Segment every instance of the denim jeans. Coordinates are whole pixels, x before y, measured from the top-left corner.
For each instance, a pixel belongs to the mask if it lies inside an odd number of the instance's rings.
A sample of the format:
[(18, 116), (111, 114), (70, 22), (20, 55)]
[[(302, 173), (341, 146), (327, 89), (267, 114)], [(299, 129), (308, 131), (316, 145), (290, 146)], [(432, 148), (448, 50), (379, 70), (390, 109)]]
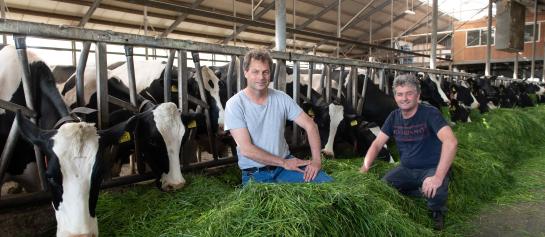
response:
[[(389, 171), (382, 179), (389, 184), (405, 195), (423, 197), (421, 190), (422, 185), (425, 178), (435, 175), (436, 168), (424, 169), (409, 169), (401, 165)], [(441, 186), (437, 189), (436, 194), (433, 198), (426, 198), (428, 208), (432, 211), (447, 212), (446, 204), (448, 195), (448, 187), (450, 176), (450, 170), (445, 177)]]
[[(251, 180), (254, 182), (263, 183), (300, 183), (304, 182), (304, 174), (297, 171), (287, 170), (281, 167), (276, 167), (276, 169), (255, 171), (242, 171), (242, 184), (245, 185)], [(315, 183), (332, 182), (333, 178), (328, 175), (321, 169), (316, 176), (311, 182)], [(304, 170), (306, 166), (302, 166), (301, 169)]]

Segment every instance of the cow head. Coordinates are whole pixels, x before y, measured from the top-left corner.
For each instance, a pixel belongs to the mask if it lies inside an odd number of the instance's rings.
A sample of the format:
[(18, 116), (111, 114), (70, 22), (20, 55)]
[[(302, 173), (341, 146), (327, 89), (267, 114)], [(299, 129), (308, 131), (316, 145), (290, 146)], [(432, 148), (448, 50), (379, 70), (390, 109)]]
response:
[(141, 149), (141, 154), (143, 158), (153, 171), (156, 177), (157, 186), (162, 190), (167, 191), (175, 190), (183, 187), (186, 182), (182, 175), (180, 168), (180, 160), (179, 158), (182, 141), (186, 132), (186, 128), (182, 121), (181, 112), (174, 103), (170, 102), (160, 104), (145, 114), (139, 121), (137, 128), (138, 136), (145, 138), (139, 140)]
[(53, 205), (57, 222), (57, 236), (98, 236), (98, 226), (95, 211), (98, 199), (99, 190), (102, 179), (101, 175), (102, 167), (100, 156), (106, 147), (116, 142), (126, 129), (133, 129), (134, 120), (130, 119), (107, 130), (97, 131), (93, 123), (80, 122), (63, 124), (58, 130), (42, 130), (18, 113), (16, 118), (20, 128), (20, 132), (23, 138), (39, 147), (49, 159), (46, 176), (53, 199)]
[[(224, 122), (224, 105), (222, 105), (220, 94), (220, 84), (225, 82), (219, 80), (215, 73), (209, 68), (204, 65), (201, 69), (203, 82), (205, 90), (207, 91), (213, 99), (213, 105), (210, 105), (216, 110), (218, 115), (217, 120), (218, 128), (218, 132), (223, 132)], [(226, 89), (224, 85), (222, 87)]]
[(421, 84), (421, 100), (429, 102), (432, 105), (440, 109), (441, 106), (445, 106), (450, 102), (443, 90), (441, 88), (439, 81), (433, 77), (426, 76), (424, 77), (419, 77)]

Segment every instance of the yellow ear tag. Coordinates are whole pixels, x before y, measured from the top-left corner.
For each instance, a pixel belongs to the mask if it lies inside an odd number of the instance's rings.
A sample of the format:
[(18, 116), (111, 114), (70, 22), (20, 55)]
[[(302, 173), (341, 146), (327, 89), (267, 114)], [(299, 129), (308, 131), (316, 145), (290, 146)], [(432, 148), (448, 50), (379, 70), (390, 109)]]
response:
[(129, 132), (125, 131), (122, 136), (121, 136), (119, 140), (119, 144), (127, 142), (131, 140), (131, 136)]
[(171, 85), (171, 92), (178, 92), (178, 89), (176, 85)]
[(352, 120), (350, 124), (352, 125), (350, 126), (354, 126), (358, 125), (358, 124), (357, 120)]
[(195, 120), (191, 120), (187, 126), (187, 128), (193, 128), (197, 127), (196, 122)]
[(315, 115), (313, 110), (311, 109), (310, 108), (307, 112), (307, 113), (310, 117), (314, 117)]

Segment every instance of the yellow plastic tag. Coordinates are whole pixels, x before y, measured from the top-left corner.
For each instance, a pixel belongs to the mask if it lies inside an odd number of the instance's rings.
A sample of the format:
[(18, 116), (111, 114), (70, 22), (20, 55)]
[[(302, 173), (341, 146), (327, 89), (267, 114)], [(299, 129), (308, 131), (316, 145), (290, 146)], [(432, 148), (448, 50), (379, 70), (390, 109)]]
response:
[(193, 128), (197, 127), (196, 122), (195, 120), (191, 120), (188, 124), (187, 127), (189, 128)]
[(307, 113), (310, 117), (314, 117), (315, 115), (313, 110), (311, 109), (310, 108), (307, 112)]
[(119, 144), (127, 142), (131, 140), (131, 136), (130, 133), (125, 131), (122, 136), (121, 136), (119, 140)]
[(352, 125), (350, 126), (354, 126), (358, 125), (358, 124), (357, 120), (352, 120), (350, 124)]
[(177, 85), (171, 85), (171, 92), (178, 92), (178, 90)]

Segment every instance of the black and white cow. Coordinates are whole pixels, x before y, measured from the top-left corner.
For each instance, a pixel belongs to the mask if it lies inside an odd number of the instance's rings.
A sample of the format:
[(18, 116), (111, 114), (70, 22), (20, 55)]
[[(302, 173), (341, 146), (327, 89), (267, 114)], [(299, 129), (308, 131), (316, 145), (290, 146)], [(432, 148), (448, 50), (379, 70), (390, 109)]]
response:
[(46, 172), (46, 177), (52, 197), (52, 201), (57, 222), (57, 236), (98, 236), (98, 226), (95, 212), (102, 178), (103, 168), (101, 154), (106, 147), (117, 142), (126, 129), (131, 130), (135, 123), (132, 119), (103, 131), (98, 131), (93, 123), (80, 122), (62, 124), (59, 129), (43, 130), (34, 125), (27, 119), (18, 114), (17, 119), (22, 137), (26, 140), (40, 147), (49, 160)]
[[(29, 193), (39, 190), (34, 151), (32, 144), (38, 145), (43, 152), (47, 159), (46, 176), (57, 221), (57, 236), (98, 236), (98, 229), (95, 210), (101, 179), (101, 170), (100, 159), (96, 157), (106, 145), (117, 141), (119, 136), (125, 131), (127, 123), (121, 124), (105, 131), (97, 131), (93, 124), (81, 123), (65, 123), (58, 129), (52, 129), (60, 118), (68, 115), (68, 111), (55, 87), (55, 81), (49, 67), (32, 53), (28, 52), (30, 75), (30, 81), (36, 82), (38, 86), (35, 91), (36, 111), (40, 113), (39, 124), (35, 125), (18, 113), (17, 121), (22, 138), (16, 143), (13, 157), (7, 171), (8, 175), (19, 181), (18, 177), (28, 175), (21, 180), (30, 180), (21, 183)], [(25, 105), (24, 96), (21, 84), (21, 68), (15, 49), (11, 46), (7, 46), (0, 53), (0, 88), (2, 98), (21, 105)], [(0, 130), (1, 146), (3, 150), (10, 125), (15, 118), (15, 113), (2, 110), (0, 116)]]
[[(141, 105), (141, 111), (145, 111), (142, 116), (139, 116), (138, 122), (135, 128), (135, 132), (145, 139), (139, 139), (140, 155), (149, 166), (155, 174), (157, 186), (162, 190), (166, 191), (175, 190), (181, 188), (186, 184), (180, 169), (180, 149), (182, 144), (187, 138), (187, 123), (198, 116), (193, 114), (183, 115), (174, 103), (170, 102), (157, 104), (151, 102)], [(85, 86), (85, 102), (89, 108), (96, 108), (96, 69), (92, 66), (87, 66), (84, 74)], [(125, 84), (109, 74), (111, 76), (108, 82), (109, 89), (108, 90), (109, 94), (120, 99), (127, 101), (129, 100), (129, 91)], [(110, 106), (111, 121), (115, 123), (127, 119), (132, 113), (128, 111), (115, 109), (115, 106)], [(129, 143), (124, 142), (119, 146), (118, 153), (124, 160), (134, 149), (135, 144), (132, 138)], [(65, 102), (69, 105), (73, 106), (75, 94), (75, 88), (63, 88)], [(144, 103), (144, 97), (138, 96), (138, 104)], [(130, 137), (134, 137), (133, 133)], [(136, 88), (142, 88), (142, 86)]]
[[(35, 110), (41, 114), (38, 125), (40, 128), (47, 129), (53, 128), (59, 119), (68, 115), (68, 111), (55, 87), (55, 81), (49, 67), (34, 54), (29, 51), (27, 52), (30, 72), (30, 81), (39, 87), (34, 89)], [(0, 99), (21, 105), (26, 107), (22, 83), (22, 69), (18, 59), (16, 49), (12, 46), (6, 46), (0, 52)], [(27, 192), (39, 191), (39, 184), (37, 180), (37, 168), (34, 156), (34, 150), (32, 144), (20, 139), (15, 145), (13, 155), (14, 157), (8, 166), (5, 179), (15, 181), (19, 183), (25, 188)], [(3, 150), (13, 121), (15, 117), (15, 113), (0, 109), (0, 150)]]

